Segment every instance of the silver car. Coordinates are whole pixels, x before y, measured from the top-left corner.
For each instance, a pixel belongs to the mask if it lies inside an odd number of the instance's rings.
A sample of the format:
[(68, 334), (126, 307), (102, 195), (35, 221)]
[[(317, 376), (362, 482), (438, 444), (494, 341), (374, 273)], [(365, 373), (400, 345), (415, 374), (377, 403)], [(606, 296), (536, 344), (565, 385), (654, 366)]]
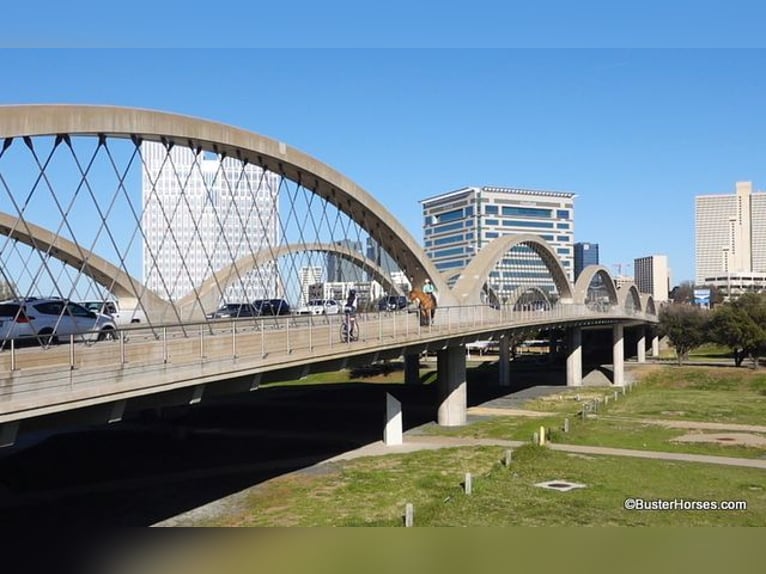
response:
[(81, 305), (67, 300), (54, 298), (26, 298), (0, 302), (0, 345), (12, 339), (21, 340), (38, 340), (45, 345), (58, 342), (60, 338), (75, 335), (75, 340), (110, 340), (115, 338), (116, 324), (110, 316), (90, 311)]

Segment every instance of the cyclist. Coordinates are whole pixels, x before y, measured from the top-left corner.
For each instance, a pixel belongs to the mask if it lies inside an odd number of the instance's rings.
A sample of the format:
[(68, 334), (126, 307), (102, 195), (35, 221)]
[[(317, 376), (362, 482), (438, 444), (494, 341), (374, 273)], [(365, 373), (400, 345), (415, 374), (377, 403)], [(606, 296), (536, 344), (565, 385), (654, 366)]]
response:
[(344, 308), (344, 312), (346, 316), (342, 332), (342, 337), (344, 341), (355, 340), (358, 338), (358, 329), (356, 325), (356, 313), (358, 306), (358, 298), (355, 289), (349, 289), (348, 296)]

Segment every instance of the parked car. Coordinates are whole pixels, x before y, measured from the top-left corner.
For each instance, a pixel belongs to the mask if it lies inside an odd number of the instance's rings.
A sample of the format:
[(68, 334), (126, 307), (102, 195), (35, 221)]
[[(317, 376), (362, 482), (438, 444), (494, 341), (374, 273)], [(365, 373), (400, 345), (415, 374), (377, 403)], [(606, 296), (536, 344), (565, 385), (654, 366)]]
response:
[(0, 303), (0, 342), (15, 339), (38, 337), (43, 344), (56, 343), (61, 337), (76, 335), (78, 340), (102, 340), (115, 338), (116, 324), (111, 316), (91, 311), (80, 304), (63, 299), (53, 298), (28, 298), (4, 301)]
[(408, 304), (407, 296), (399, 295), (392, 295), (381, 298), (378, 302), (378, 311), (395, 311), (407, 308)]
[(254, 317), (259, 315), (259, 311), (254, 306), (249, 303), (230, 303), (222, 306), (214, 312), (207, 315), (208, 319), (233, 318), (239, 318)]
[(260, 299), (252, 302), (253, 307), (256, 309), (259, 315), (289, 315), (291, 312), (291, 308), (288, 302), (283, 299)]
[(112, 300), (91, 300), (79, 302), (80, 304), (89, 310), (94, 312), (112, 316), (117, 325), (122, 325), (142, 323), (146, 323), (146, 316), (142, 309), (137, 307), (133, 309), (123, 309), (118, 301)]
[(309, 301), (303, 306), (299, 307), (296, 311), (297, 314), (306, 314), (321, 315), (338, 314), (341, 310), (340, 306), (336, 300), (332, 299), (314, 299)]

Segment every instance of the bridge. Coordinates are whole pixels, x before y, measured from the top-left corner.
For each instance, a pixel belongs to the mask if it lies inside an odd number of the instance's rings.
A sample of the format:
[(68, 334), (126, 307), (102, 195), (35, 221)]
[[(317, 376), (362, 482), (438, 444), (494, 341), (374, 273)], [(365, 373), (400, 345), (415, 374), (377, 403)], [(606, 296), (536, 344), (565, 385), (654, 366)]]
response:
[[(140, 312), (142, 323), (119, 326), (107, 340), (93, 342), (76, 333), (49, 345), (49, 337), (18, 337), (0, 324), (0, 445), (12, 445), (21, 432), (74, 420), (117, 423), (130, 412), (167, 404), (198, 404), (211, 396), (253, 391), (268, 378), (290, 378), (404, 356), (406, 382), (417, 381), (418, 356), (426, 350), (437, 353), (439, 424), (462, 425), (466, 419), (465, 344), (493, 339), (499, 347), (499, 385), (510, 386), (510, 346), (514, 336), (543, 329), (563, 332), (567, 385), (582, 385), (583, 329), (611, 329), (614, 386), (624, 385), (625, 329), (635, 330), (637, 345), (627, 353), (643, 362), (648, 348), (657, 353), (657, 337), (646, 343), (658, 318), (653, 300), (630, 285), (617, 289), (606, 267), (587, 267), (574, 284), (552, 247), (536, 235), (503, 236), (486, 244), (465, 269), (443, 275), (426, 256), (416, 240), (374, 196), (331, 167), (279, 141), (220, 123), (155, 111), (101, 106), (32, 105), (0, 107), (0, 194), (4, 208), (0, 218), (0, 297), (18, 303), (48, 296), (65, 300), (118, 300), (121, 308)], [(207, 318), (222, 303), (274, 298), (289, 300), (295, 307), (311, 298), (340, 298), (352, 286), (361, 294), (360, 340), (346, 342), (339, 337), (343, 315), (285, 315), (232, 319)], [(428, 278), (436, 285), (440, 300), (435, 323), (423, 322), (417, 313), (378, 311), (374, 303), (381, 296), (405, 292)], [(524, 251), (523, 261), (509, 266), (508, 255)], [(7, 324), (26, 321), (18, 316), (0, 318)], [(528, 266), (547, 270), (543, 281)]]

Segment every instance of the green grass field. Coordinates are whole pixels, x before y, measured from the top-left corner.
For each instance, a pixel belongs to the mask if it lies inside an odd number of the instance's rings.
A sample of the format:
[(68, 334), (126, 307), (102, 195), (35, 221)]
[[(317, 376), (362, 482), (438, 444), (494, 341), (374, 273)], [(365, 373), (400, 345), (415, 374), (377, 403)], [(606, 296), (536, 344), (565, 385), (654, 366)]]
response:
[[(459, 447), (362, 458), (329, 464), (274, 479), (251, 489), (223, 514), (196, 521), (197, 526), (401, 526), (406, 503), (415, 505), (415, 526), (551, 526), (558, 525), (623, 526), (663, 525), (674, 526), (766, 526), (766, 471), (732, 466), (593, 455), (576, 455), (528, 445), (515, 450), (510, 468), (503, 466), (504, 446)], [(766, 375), (749, 369), (650, 367), (640, 369), (640, 383), (625, 395), (598, 410), (598, 416), (584, 420), (576, 415), (585, 401), (612, 395), (613, 389), (602, 388), (562, 389), (562, 393), (528, 402), (525, 408), (554, 414), (544, 418), (490, 416), (456, 429), (444, 429), (429, 424), (421, 433), (528, 440), (540, 425), (551, 427), (554, 442), (758, 458), (766, 457), (766, 449), (751, 447), (672, 443), (671, 438), (687, 431), (638, 422), (646, 418), (692, 421), (762, 423), (766, 397)], [(622, 506), (629, 496), (646, 500), (746, 501), (748, 510), (706, 510), (628, 511)], [(533, 484), (549, 480), (568, 480), (587, 485), (565, 493), (542, 489)], [(473, 494), (464, 494), (462, 484), (467, 471), (473, 476)], [(560, 429), (564, 416), (570, 416), (570, 431), (567, 435)]]

